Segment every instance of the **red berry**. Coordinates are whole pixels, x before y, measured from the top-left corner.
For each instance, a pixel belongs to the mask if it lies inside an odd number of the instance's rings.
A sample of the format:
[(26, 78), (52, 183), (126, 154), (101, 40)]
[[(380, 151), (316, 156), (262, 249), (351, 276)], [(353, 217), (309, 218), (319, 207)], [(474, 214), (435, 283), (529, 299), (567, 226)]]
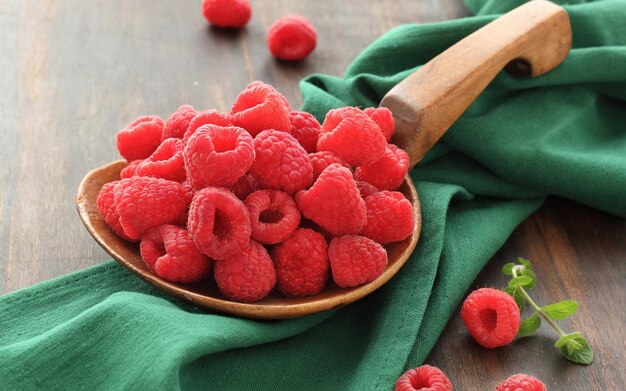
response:
[(365, 198), (378, 192), (379, 190), (374, 186), (366, 182), (362, 181), (356, 181), (357, 187), (361, 195), (361, 197), (365, 199)]
[(199, 189), (208, 186), (230, 186), (235, 184), (247, 171), (253, 163), (255, 155), (252, 137), (244, 129), (233, 126), (223, 127), (208, 124), (201, 127), (191, 136), (185, 146), (183, 155), (188, 179), (194, 187)]
[(351, 170), (351, 166), (331, 152), (329, 151), (322, 151), (318, 152), (309, 154), (309, 158), (310, 158), (313, 169), (313, 180), (315, 181), (319, 176), (330, 164), (337, 163)]
[(251, 16), (251, 8), (248, 0), (204, 0), (202, 6), (204, 16), (210, 24), (224, 28), (242, 28), (247, 24)]
[(276, 268), (278, 289), (287, 296), (307, 296), (317, 294), (323, 289), (328, 276), (329, 265), (328, 258), (328, 247), (322, 234), (310, 229), (300, 228), (276, 248), (273, 253), (273, 258)]
[(153, 153), (161, 143), (161, 139), (164, 125), (163, 121), (159, 116), (150, 115), (140, 117), (130, 123), (123, 129), (118, 132), (117, 137), (117, 147), (121, 156), (129, 162), (138, 159), (145, 159)]
[(487, 348), (493, 348), (505, 345), (513, 341), (520, 327), (520, 312), (518, 307), (513, 298), (505, 292), (496, 289), (488, 288), (481, 288), (471, 293), (465, 300), (462, 306), (461, 316), (468, 330), (477, 343)]
[(128, 241), (132, 241), (129, 237), (125, 235), (122, 227), (119, 222), (119, 215), (116, 210), (114, 199), (114, 188), (120, 181), (113, 181), (105, 184), (100, 191), (96, 202), (98, 210), (103, 217), (108, 226), (119, 236)]
[(282, 60), (291, 61), (296, 61), (301, 60), (308, 56), (316, 47), (317, 35), (315, 30), (311, 24), (304, 18), (299, 16), (286, 16), (281, 18), (271, 25), (267, 34), (267, 41), (269, 49), (273, 56)]
[(189, 126), (190, 121), (196, 116), (197, 112), (191, 105), (182, 105), (166, 120), (163, 131), (162, 140), (169, 138), (173, 138), (182, 139)]
[(247, 130), (253, 137), (265, 130), (272, 129), (284, 132), (289, 132), (291, 128), (289, 117), (289, 113), (290, 109), (285, 98), (279, 92), (269, 85), (259, 81), (256, 81), (251, 83), (239, 94), (234, 103), (230, 113), (231, 119), (234, 124)]
[(199, 280), (207, 276), (210, 271), (210, 260), (197, 249), (187, 230), (174, 225), (162, 225), (153, 228), (146, 232), (141, 241), (140, 248), (141, 257), (153, 273), (168, 281), (186, 283)]
[(532, 376), (524, 374), (517, 374), (510, 377), (496, 386), (495, 391), (547, 391), (547, 388), (543, 382), (536, 378)]
[(183, 144), (185, 145), (191, 136), (195, 133), (197, 129), (204, 125), (210, 124), (225, 127), (233, 125), (228, 114), (223, 113), (216, 110), (206, 110), (197, 113), (191, 120), (187, 129), (184, 134), (183, 139)]
[(387, 143), (378, 126), (362, 111), (355, 107), (342, 107), (342, 108), (330, 110), (327, 114), (322, 127), (322, 132), (319, 137), (317, 145), (317, 151), (330, 151), (351, 165), (364, 166), (372, 164), (383, 157)]
[(409, 157), (405, 151), (392, 144), (388, 144), (383, 157), (371, 165), (357, 168), (355, 172), (355, 179), (370, 183), (381, 190), (395, 190), (399, 188), (403, 181), (408, 171), (409, 163)]
[(300, 144), (308, 153), (312, 153), (316, 151), (316, 148), (318, 137), (321, 131), (321, 126), (315, 117), (311, 113), (296, 111), (290, 111), (289, 116), (291, 127), (290, 133), (297, 139)]
[(292, 197), (288, 194), (284, 192), (276, 190), (260, 190), (248, 195), (244, 202), (250, 214), (251, 238), (263, 244), (274, 244), (279, 243), (294, 233), (298, 227), (300, 222), (300, 213), (296, 204)]
[(135, 169), (135, 175), (140, 176), (148, 176), (166, 179), (179, 182), (184, 181), (186, 177), (183, 156), (182, 140), (174, 138), (169, 138), (162, 143), (153, 154), (138, 164)]
[(422, 366), (406, 371), (395, 383), (394, 391), (415, 391), (419, 390), (424, 391), (453, 391), (452, 383), (440, 369), (429, 365), (422, 365)]
[(254, 241), (250, 241), (241, 251), (222, 260), (216, 262), (214, 270), (215, 279), (221, 292), (227, 297), (232, 300), (243, 302), (254, 302), (266, 297), (273, 288), (276, 282), (276, 277), (273, 263), (269, 255), (263, 246)]
[(281, 190), (291, 194), (308, 187), (313, 182), (313, 169), (308, 154), (300, 145), (294, 137), (287, 133), (274, 130), (266, 130), (257, 135), (254, 140), (254, 146), (256, 157), (254, 162), (250, 168), (250, 173), (254, 176), (260, 188), (267, 188)]
[(301, 191), (296, 194), (296, 201), (303, 215), (318, 224), (324, 229), (334, 235), (356, 234), (364, 227), (366, 218), (366, 209), (364, 201), (361, 197), (349, 170), (339, 164), (331, 164), (322, 173), (310, 189)]
[(259, 189), (256, 180), (252, 175), (248, 173), (240, 178), (234, 185), (230, 187), (231, 192), (239, 199), (243, 200), (250, 194)]
[(388, 142), (390, 141), (393, 134), (395, 130), (395, 121), (393, 115), (391, 111), (385, 107), (381, 107), (377, 108), (370, 107), (363, 110), (379, 127)]
[(190, 207), (188, 221), (188, 229), (199, 249), (208, 256), (214, 259), (223, 259), (241, 251), (249, 241), (251, 231), (248, 211), (242, 201), (238, 199), (228, 190), (219, 188), (208, 187), (198, 191), (194, 197)]
[(367, 211), (366, 223), (360, 234), (369, 238), (379, 243), (384, 244), (403, 240), (412, 234), (414, 226), (414, 219), (413, 208), (411, 202), (405, 198), (401, 192), (381, 191), (365, 198), (365, 203)]
[(136, 174), (136, 169), (139, 163), (140, 163), (144, 160), (141, 159), (137, 159), (132, 161), (125, 167), (121, 170), (120, 175), (120, 179), (130, 178), (131, 176), (135, 176)]
[(187, 205), (190, 205), (197, 190), (193, 187), (189, 181), (186, 180), (180, 183), (183, 189), (185, 196), (185, 201)]
[(371, 281), (377, 278), (383, 272), (388, 262), (387, 251), (379, 244), (366, 237), (355, 235), (337, 236), (331, 240), (329, 247), (329, 258), (333, 279), (339, 287), (350, 287), (360, 285)]

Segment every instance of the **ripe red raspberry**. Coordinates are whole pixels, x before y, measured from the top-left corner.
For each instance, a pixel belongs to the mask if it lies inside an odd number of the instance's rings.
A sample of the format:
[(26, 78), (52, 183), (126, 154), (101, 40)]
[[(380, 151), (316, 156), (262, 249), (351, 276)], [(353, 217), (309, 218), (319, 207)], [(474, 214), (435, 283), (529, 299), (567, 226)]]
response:
[(140, 117), (130, 123), (123, 129), (118, 132), (117, 137), (117, 147), (121, 156), (129, 162), (139, 159), (145, 159), (153, 153), (161, 143), (161, 139), (164, 125), (163, 121), (159, 116), (150, 115)]
[(520, 327), (520, 312), (518, 307), (513, 298), (505, 292), (496, 289), (488, 288), (481, 288), (473, 292), (467, 297), (462, 305), (461, 316), (468, 330), (477, 343), (487, 348), (493, 348), (505, 345), (513, 341)]
[(238, 199), (243, 200), (250, 194), (259, 189), (256, 180), (252, 175), (248, 173), (240, 178), (234, 185), (230, 187), (231, 192), (233, 192)]
[(395, 190), (400, 187), (408, 171), (409, 163), (409, 157), (405, 151), (392, 144), (388, 144), (383, 157), (371, 165), (357, 168), (355, 172), (355, 179), (370, 183), (381, 190)]
[(321, 126), (315, 117), (311, 113), (296, 111), (290, 111), (289, 116), (291, 127), (290, 133), (297, 139), (300, 144), (308, 153), (312, 153), (316, 152), (316, 148), (318, 137), (321, 131)]
[(395, 121), (393, 115), (391, 111), (385, 107), (381, 107), (377, 108), (370, 107), (363, 110), (379, 127), (388, 142), (390, 141), (393, 134), (395, 130)]
[(273, 288), (276, 282), (276, 276), (273, 263), (269, 255), (263, 246), (254, 241), (250, 241), (241, 251), (222, 260), (216, 262), (214, 270), (215, 279), (221, 292), (227, 297), (232, 300), (243, 302), (254, 302), (266, 297)]
[(194, 197), (190, 207), (188, 221), (188, 229), (199, 249), (208, 256), (214, 259), (223, 259), (241, 251), (249, 241), (251, 231), (248, 211), (243, 202), (235, 197), (230, 191), (220, 188), (207, 187), (198, 191)]
[(429, 365), (425, 365), (406, 371), (395, 383), (394, 391), (414, 391), (418, 390), (429, 391), (453, 391), (452, 383), (440, 369)]
[(97, 206), (98, 210), (103, 217), (108, 226), (119, 236), (125, 240), (132, 241), (128, 236), (126, 236), (122, 227), (119, 222), (119, 215), (116, 210), (114, 199), (114, 188), (120, 181), (113, 181), (105, 184), (100, 191), (97, 200)]
[(184, 134), (183, 139), (183, 144), (185, 145), (191, 136), (195, 133), (197, 129), (204, 125), (210, 124), (225, 127), (233, 125), (228, 114), (223, 113), (216, 110), (206, 110), (197, 113), (190, 121), (187, 129)]
[(317, 294), (323, 289), (328, 276), (329, 265), (327, 252), (328, 247), (322, 234), (310, 229), (300, 228), (276, 248), (272, 254), (276, 269), (278, 289), (287, 296), (307, 296)]
[(151, 156), (137, 164), (135, 171), (135, 175), (140, 176), (148, 176), (166, 179), (174, 181), (181, 182), (185, 180), (186, 176), (183, 158), (183, 149), (182, 140), (174, 138), (169, 138), (164, 141)]
[(231, 119), (234, 124), (247, 130), (253, 137), (265, 130), (272, 129), (284, 132), (289, 132), (291, 128), (289, 117), (289, 113), (290, 109), (285, 98), (276, 90), (271, 86), (262, 82), (257, 81), (251, 83), (239, 94), (234, 103), (230, 113)]
[(309, 154), (309, 158), (310, 158), (313, 169), (313, 180), (315, 181), (319, 176), (330, 164), (337, 163), (351, 170), (351, 166), (331, 152), (329, 151), (322, 151), (318, 152)]
[(143, 260), (153, 273), (168, 281), (186, 283), (199, 280), (207, 276), (210, 271), (210, 260), (197, 249), (187, 230), (174, 225), (163, 225), (153, 228), (146, 232), (141, 240), (140, 249), (141, 256)]
[(123, 179), (131, 177), (136, 175), (136, 169), (139, 163), (140, 163), (144, 160), (141, 159), (137, 159), (132, 161), (125, 167), (121, 170), (120, 175), (120, 179)]
[(190, 121), (196, 116), (197, 112), (191, 105), (181, 105), (165, 122), (162, 134), (162, 140), (165, 140), (169, 138), (173, 138), (182, 139), (189, 126)]
[(318, 224), (333, 235), (357, 234), (365, 225), (366, 213), (365, 201), (361, 198), (350, 171), (339, 164), (331, 164), (322, 173), (310, 189), (301, 191), (296, 194), (296, 201), (303, 215)]
[(210, 24), (224, 28), (242, 28), (249, 22), (251, 15), (251, 8), (248, 0), (204, 0), (202, 6), (204, 16)]
[(183, 189), (185, 196), (185, 201), (187, 205), (190, 205), (197, 190), (193, 187), (189, 181), (186, 180), (180, 183)]
[(313, 182), (313, 169), (308, 154), (300, 145), (294, 137), (287, 133), (274, 130), (267, 130), (258, 134), (254, 140), (254, 146), (256, 157), (249, 171), (254, 176), (260, 188), (267, 188), (281, 190), (291, 194), (308, 187)]
[(362, 181), (356, 181), (357, 187), (360, 193), (361, 197), (365, 199), (365, 198), (378, 192), (379, 190), (374, 186), (366, 182)]
[(233, 126), (223, 127), (208, 124), (201, 127), (190, 137), (184, 148), (183, 156), (188, 179), (193, 186), (198, 189), (208, 186), (232, 186), (248, 171), (254, 160), (255, 154), (252, 137), (244, 129)]
[(282, 60), (291, 61), (296, 61), (301, 60), (308, 56), (316, 47), (317, 35), (315, 30), (311, 24), (304, 18), (300, 16), (292, 16), (282, 17), (269, 27), (267, 38), (268, 47), (273, 56)]
[(366, 223), (360, 234), (369, 238), (379, 243), (384, 244), (399, 241), (408, 237), (412, 234), (414, 226), (414, 216), (411, 202), (405, 198), (401, 192), (381, 191), (365, 198), (365, 203), (367, 211)]
[(346, 235), (336, 237), (331, 240), (329, 247), (329, 258), (333, 279), (339, 287), (350, 287), (360, 285), (371, 281), (377, 278), (383, 272), (388, 262), (387, 251), (379, 244), (366, 237), (357, 235)]
[(322, 132), (319, 137), (317, 145), (317, 151), (330, 151), (348, 163), (355, 166), (364, 166), (372, 164), (383, 157), (387, 143), (378, 126), (362, 111), (355, 107), (344, 107), (328, 111), (322, 127)]
[(300, 222), (300, 214), (297, 205), (291, 196), (284, 192), (277, 190), (259, 190), (249, 195), (244, 202), (250, 214), (251, 238), (263, 244), (274, 244), (279, 243), (294, 233), (298, 227)]
[(547, 388), (543, 382), (536, 378), (532, 376), (524, 374), (517, 374), (510, 377), (504, 381), (497, 385), (495, 391), (547, 391)]

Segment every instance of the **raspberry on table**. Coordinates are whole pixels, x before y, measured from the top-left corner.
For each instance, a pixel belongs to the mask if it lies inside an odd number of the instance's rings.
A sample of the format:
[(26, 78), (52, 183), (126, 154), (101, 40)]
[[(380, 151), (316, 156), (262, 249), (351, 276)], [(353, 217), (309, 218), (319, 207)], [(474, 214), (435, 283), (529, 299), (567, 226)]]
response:
[(155, 227), (147, 231), (142, 238), (140, 246), (140, 253), (143, 260), (152, 272), (167, 281), (187, 283), (199, 280), (208, 276), (210, 272), (210, 260), (198, 250), (187, 230), (177, 226), (168, 224)]
[(338, 164), (331, 164), (322, 172), (317, 180), (309, 189), (298, 192), (295, 198), (303, 216), (315, 222), (331, 234), (336, 235), (356, 234), (362, 229), (366, 221), (366, 210), (365, 203), (360, 195), (350, 170)]
[(414, 226), (414, 216), (412, 204), (401, 192), (381, 191), (364, 198), (367, 212), (366, 223), (360, 234), (369, 238), (379, 243), (384, 244), (404, 240), (412, 234)]
[(254, 137), (261, 132), (265, 130), (272, 129), (284, 132), (289, 132), (291, 128), (289, 117), (290, 108), (284, 96), (271, 86), (258, 80), (249, 84), (237, 97), (230, 111), (231, 120), (235, 125), (244, 128)]
[(452, 391), (453, 387), (452, 384), (445, 374), (438, 368), (428, 365), (422, 365), (422, 366), (408, 370), (401, 376), (397, 380), (395, 384), (394, 391), (416, 391), (420, 390), (427, 391)]
[(276, 269), (278, 289), (287, 296), (294, 297), (307, 296), (317, 294), (323, 289), (328, 277), (329, 264), (328, 259), (328, 247), (323, 235), (311, 229), (299, 228), (295, 233), (276, 247), (272, 255)]
[(371, 165), (357, 168), (355, 172), (355, 179), (367, 182), (382, 190), (397, 190), (403, 182), (409, 167), (409, 158), (407, 153), (400, 148), (392, 144), (388, 144), (383, 157)]
[(313, 182), (313, 168), (307, 152), (300, 145), (294, 137), (287, 133), (274, 130), (267, 130), (258, 134), (254, 140), (254, 148), (256, 157), (250, 168), (250, 172), (256, 180), (260, 188), (265, 188), (281, 190), (291, 194), (308, 187)]
[(279, 243), (294, 233), (298, 227), (300, 222), (300, 213), (296, 203), (290, 195), (284, 192), (277, 190), (260, 190), (248, 195), (244, 202), (250, 214), (251, 238), (262, 244), (274, 244)]
[(388, 262), (387, 252), (381, 245), (366, 237), (357, 235), (347, 235), (334, 237), (330, 243), (328, 253), (333, 279), (339, 287), (350, 287), (360, 285), (374, 280), (383, 272)]
[(321, 131), (321, 126), (315, 117), (310, 113), (298, 111), (289, 111), (289, 116), (291, 127), (290, 133), (297, 139), (300, 144), (308, 153), (312, 153), (316, 152), (316, 148), (318, 137)]
[(495, 391), (547, 391), (547, 388), (543, 382), (536, 378), (532, 376), (524, 374), (517, 374), (508, 378), (504, 381), (500, 383), (496, 386)]
[(257, 190), (258, 190), (258, 185), (255, 178), (249, 173), (247, 173), (238, 180), (235, 184), (230, 187), (231, 192), (233, 192), (238, 199), (243, 200), (250, 194)]
[(273, 263), (269, 255), (263, 246), (256, 242), (251, 240), (241, 251), (215, 263), (214, 272), (215, 279), (221, 292), (229, 299), (241, 302), (252, 302), (257, 301), (267, 296), (274, 287), (276, 280), (276, 275)]
[(154, 152), (161, 143), (162, 134), (164, 125), (163, 121), (160, 117), (153, 115), (149, 115), (140, 117), (131, 122), (123, 129), (118, 132), (117, 137), (117, 147), (120, 154), (123, 158), (130, 162), (134, 160), (147, 158)]
[(304, 59), (315, 49), (317, 40), (317, 34), (313, 26), (304, 17), (292, 15), (283, 17), (272, 24), (268, 30), (267, 37), (268, 48), (273, 56), (279, 59), (289, 61), (296, 61)]
[(383, 157), (387, 143), (377, 124), (372, 121), (364, 112), (355, 107), (342, 107), (328, 112), (322, 126), (322, 132), (318, 138), (317, 151), (330, 151), (348, 163), (355, 166), (366, 166), (374, 163)]
[(202, 252), (211, 258), (218, 260), (223, 259), (239, 252), (246, 246), (249, 241), (251, 231), (248, 211), (243, 202), (226, 189), (221, 188), (207, 187), (196, 192), (190, 207), (188, 218), (188, 229), (195, 243)]
[(392, 137), (395, 130), (395, 121), (392, 112), (388, 108), (384, 107), (373, 108), (373, 107), (363, 109), (364, 113), (368, 115), (379, 127), (388, 142), (390, 141)]
[(313, 180), (315, 181), (319, 176), (330, 164), (337, 163), (351, 170), (351, 166), (330, 151), (322, 151), (318, 152), (309, 154), (309, 158), (310, 158), (313, 169)]
[(378, 192), (379, 190), (374, 186), (369, 183), (362, 181), (356, 181), (357, 187), (359, 191), (362, 198), (365, 199), (365, 198)]
[(174, 138), (169, 138), (162, 142), (162, 144), (156, 149), (154, 153), (147, 158), (136, 165), (135, 171), (135, 175), (140, 176), (148, 176), (166, 179), (174, 181), (181, 182), (185, 180), (186, 176), (183, 158), (183, 149), (182, 140)]
[(183, 145), (185, 145), (189, 139), (201, 126), (210, 124), (225, 127), (231, 126), (233, 125), (228, 114), (223, 113), (216, 110), (210, 109), (212, 110), (205, 110), (197, 113), (190, 121), (187, 129), (184, 134), (183, 139)]
[(116, 210), (114, 199), (114, 188), (120, 181), (114, 181), (104, 184), (100, 191), (96, 202), (98, 210), (103, 217), (108, 226), (119, 236), (125, 240), (132, 241), (125, 233), (119, 221), (119, 215)]
[(493, 348), (505, 345), (513, 341), (520, 327), (520, 312), (518, 307), (513, 298), (505, 292), (500, 290), (489, 288), (482, 288), (472, 292), (465, 300), (462, 306), (461, 316), (468, 330), (477, 343), (486, 348)]
[(223, 28), (242, 28), (247, 24), (251, 17), (251, 8), (248, 0), (204, 0), (202, 6), (204, 16), (211, 25)]
[(120, 171), (120, 179), (130, 178), (131, 177), (136, 175), (136, 169), (139, 163), (140, 163), (144, 160), (142, 159), (138, 159), (132, 161), (125, 167)]
[(226, 187), (234, 185), (248, 170), (254, 161), (255, 153), (252, 136), (243, 129), (235, 126), (224, 127), (208, 124), (201, 127), (190, 137), (184, 148), (183, 157), (188, 179), (193, 186), (198, 189), (209, 186), (221, 186)]
[(181, 105), (165, 122), (162, 135), (162, 140), (165, 140), (169, 138), (173, 138), (182, 139), (189, 126), (190, 121), (196, 116), (197, 112), (191, 105)]

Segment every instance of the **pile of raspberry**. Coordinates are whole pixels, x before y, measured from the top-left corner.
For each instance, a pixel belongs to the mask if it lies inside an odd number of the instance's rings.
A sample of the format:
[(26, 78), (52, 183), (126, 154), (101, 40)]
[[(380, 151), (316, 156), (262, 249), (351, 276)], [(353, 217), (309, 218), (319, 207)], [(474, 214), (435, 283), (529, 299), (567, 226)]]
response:
[(289, 297), (313, 296), (323, 290), (330, 277), (338, 287), (351, 287), (373, 281), (385, 270), (388, 260), (384, 245), (406, 239), (413, 232), (414, 220), (412, 205), (398, 190), (409, 168), (409, 158), (403, 150), (388, 142), (394, 131), (394, 120), (388, 109), (346, 107), (330, 110), (321, 124), (309, 113), (292, 110), (285, 97), (270, 85), (256, 80), (238, 95), (229, 113), (212, 110), (198, 111), (188, 105), (180, 106), (165, 122), (159, 116), (143, 116), (133, 121), (116, 135), (118, 151), (130, 163), (121, 171), (120, 180), (104, 185), (97, 200), (98, 209), (112, 230), (127, 241), (139, 242), (142, 259), (153, 273), (168, 281), (185, 283), (213, 277), (224, 297), (235, 301), (252, 302), (262, 299), (275, 289)]

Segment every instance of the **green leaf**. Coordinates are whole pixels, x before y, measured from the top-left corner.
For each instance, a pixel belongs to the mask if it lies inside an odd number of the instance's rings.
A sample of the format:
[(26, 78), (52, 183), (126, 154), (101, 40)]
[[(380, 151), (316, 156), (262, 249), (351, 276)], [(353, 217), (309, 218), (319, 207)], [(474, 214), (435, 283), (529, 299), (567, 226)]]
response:
[(530, 284), (526, 285), (524, 285), (525, 288), (529, 290), (534, 288), (536, 284), (536, 278), (534, 273), (531, 269), (527, 268), (526, 267), (522, 273), (522, 276), (528, 277), (532, 279), (532, 281)]
[(506, 263), (502, 268), (502, 272), (506, 275), (512, 275), (512, 270), (515, 265), (514, 263)]
[(593, 352), (584, 337), (579, 333), (571, 333), (559, 338), (555, 344), (555, 347), (559, 348), (562, 355), (570, 361), (580, 364), (588, 365), (592, 363), (594, 356)]
[(504, 289), (504, 291), (514, 298), (515, 301), (521, 313), (524, 310), (525, 306), (525, 300), (520, 290), (515, 288), (517, 287), (509, 287)]
[(541, 307), (542, 311), (550, 318), (556, 320), (561, 320), (565, 319), (570, 316), (576, 312), (579, 306), (577, 302), (573, 300), (568, 299), (560, 302), (548, 305)]
[(527, 276), (521, 276), (513, 278), (509, 281), (508, 286), (511, 287), (521, 286), (525, 286), (529, 285), (533, 283), (533, 279)]
[(541, 320), (536, 312), (525, 320), (521, 322), (520, 328), (517, 335), (520, 338), (528, 336), (534, 333), (541, 325)]
[(528, 269), (531, 269), (532, 271), (532, 265), (531, 261), (528, 260), (521, 257), (518, 257), (517, 260), (517, 262), (523, 265)]

